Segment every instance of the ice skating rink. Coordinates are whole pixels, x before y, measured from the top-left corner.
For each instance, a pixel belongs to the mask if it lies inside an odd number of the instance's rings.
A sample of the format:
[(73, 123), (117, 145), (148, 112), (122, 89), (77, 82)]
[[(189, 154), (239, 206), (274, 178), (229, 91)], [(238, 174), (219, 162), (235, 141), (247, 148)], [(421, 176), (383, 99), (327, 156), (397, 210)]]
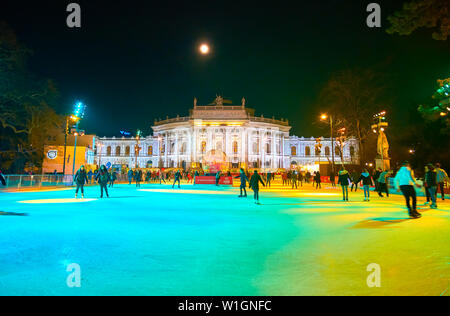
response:
[[(363, 192), (350, 193), (350, 203), (342, 202), (340, 190), (326, 188), (316, 192), (310, 185), (298, 190), (284, 188), (279, 184), (261, 192), (261, 205), (254, 205), (251, 190), (247, 199), (238, 199), (238, 188), (183, 185), (181, 190), (153, 184), (143, 185), (139, 191), (134, 186), (118, 185), (110, 191), (110, 199), (99, 199), (99, 187), (86, 188), (86, 200), (74, 200), (74, 189), (15, 193), (0, 192), (0, 295), (224, 295), (437, 295), (450, 296), (450, 202), (439, 202), (439, 210), (421, 206), (422, 219), (408, 220), (402, 196), (381, 199), (373, 193), (372, 202), (363, 202)], [(81, 288), (68, 288), (66, 280), (69, 274), (66, 269), (72, 262), (81, 266)], [(367, 266), (374, 263), (381, 267), (381, 288), (369, 288)], [(419, 206), (424, 204), (424, 198), (419, 198)]]

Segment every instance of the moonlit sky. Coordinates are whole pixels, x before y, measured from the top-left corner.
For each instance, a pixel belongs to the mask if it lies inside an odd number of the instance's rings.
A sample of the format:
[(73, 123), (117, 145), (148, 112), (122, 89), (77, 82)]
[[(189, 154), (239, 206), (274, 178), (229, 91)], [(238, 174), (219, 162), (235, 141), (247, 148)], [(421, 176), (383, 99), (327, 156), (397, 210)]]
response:
[[(261, 2), (191, 1), (176, 2), (152, 1), (78, 1), (82, 8), (82, 29), (76, 30), (67, 28), (65, 7), (71, 1), (19, 1), (3, 0), (0, 5), (0, 20), (5, 20), (17, 33), (20, 40), (35, 52), (28, 65), (35, 74), (55, 80), (61, 93), (58, 111), (67, 113), (77, 99), (83, 100), (89, 107), (82, 125), (87, 133), (95, 133), (101, 136), (118, 136), (120, 129), (135, 132), (139, 128), (149, 135), (153, 119), (187, 115), (196, 96), (200, 105), (210, 104), (218, 93), (237, 104), (246, 96), (248, 107), (256, 108), (256, 114), (268, 117), (288, 118), (293, 126), (293, 134), (308, 137), (329, 134), (319, 124), (315, 124), (323, 110), (314, 106), (319, 91), (332, 72), (350, 67), (376, 66), (389, 76), (389, 97), (393, 99), (391, 119), (400, 128), (405, 121), (404, 112), (422, 102), (430, 102), (436, 79), (450, 76), (449, 43), (432, 41), (430, 31), (420, 31), (408, 37), (386, 35), (385, 29), (370, 29), (365, 26), (367, 1), (328, 1), (290, 2), (278, 1), (270, 4)], [(383, 7), (383, 25), (387, 25), (385, 17), (401, 7), (401, 1), (378, 1)], [(205, 56), (198, 52), (202, 42), (211, 45), (211, 53)]]

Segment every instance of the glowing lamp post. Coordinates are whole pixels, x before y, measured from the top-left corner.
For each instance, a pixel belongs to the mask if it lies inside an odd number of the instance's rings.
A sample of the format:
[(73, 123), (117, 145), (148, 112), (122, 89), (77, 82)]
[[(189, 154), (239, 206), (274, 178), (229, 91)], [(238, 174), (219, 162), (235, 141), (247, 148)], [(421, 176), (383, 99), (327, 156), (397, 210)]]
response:
[(332, 146), (332, 171), (334, 174), (335, 170), (335, 153), (334, 142), (333, 123), (333, 116), (331, 115), (324, 114), (321, 116), (321, 120), (325, 122), (327, 122), (329, 118), (330, 130), (330, 134)]
[(375, 115), (374, 116), (374, 120), (376, 124), (372, 125), (372, 128), (375, 134), (378, 134), (377, 151), (378, 156), (376, 160), (377, 168), (381, 168), (384, 171), (390, 169), (389, 148), (389, 144), (385, 132), (386, 128), (389, 127), (389, 123), (386, 120), (386, 110)]
[(80, 120), (84, 118), (85, 111), (86, 107), (82, 102), (77, 102), (77, 103), (74, 110), (73, 116), (76, 120), (76, 123), (75, 128), (73, 133), (75, 137), (74, 147), (73, 166), (73, 170), (72, 175), (74, 176), (75, 174), (76, 160), (77, 138), (79, 135), (82, 136), (84, 135), (84, 131), (79, 131), (79, 128), (78, 130)]

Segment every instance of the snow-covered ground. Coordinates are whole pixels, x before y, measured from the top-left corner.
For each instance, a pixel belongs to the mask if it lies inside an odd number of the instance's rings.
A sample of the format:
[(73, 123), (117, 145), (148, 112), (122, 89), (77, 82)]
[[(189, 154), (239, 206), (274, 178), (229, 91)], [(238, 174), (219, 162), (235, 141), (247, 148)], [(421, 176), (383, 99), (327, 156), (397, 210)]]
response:
[[(99, 200), (99, 187), (87, 187), (86, 200), (74, 200), (74, 190), (63, 190), (20, 193), (0, 193), (0, 295), (450, 295), (450, 202), (440, 203), (438, 211), (422, 207), (423, 219), (409, 221), (401, 195), (382, 200), (374, 195), (371, 202), (363, 202), (362, 192), (350, 194), (350, 203), (342, 202), (340, 191), (329, 188), (316, 191), (310, 186), (294, 191), (277, 186), (261, 193), (261, 205), (255, 205), (251, 196), (247, 199), (238, 199), (238, 188), (183, 185), (181, 190), (172, 190), (170, 186), (144, 185), (138, 191), (134, 186), (120, 185), (110, 191), (111, 198)], [(81, 267), (81, 288), (68, 288), (66, 281), (68, 275), (67, 266), (74, 262)], [(367, 284), (367, 266), (373, 262), (381, 267), (381, 288), (369, 288)], [(419, 197), (421, 206), (425, 200)]]

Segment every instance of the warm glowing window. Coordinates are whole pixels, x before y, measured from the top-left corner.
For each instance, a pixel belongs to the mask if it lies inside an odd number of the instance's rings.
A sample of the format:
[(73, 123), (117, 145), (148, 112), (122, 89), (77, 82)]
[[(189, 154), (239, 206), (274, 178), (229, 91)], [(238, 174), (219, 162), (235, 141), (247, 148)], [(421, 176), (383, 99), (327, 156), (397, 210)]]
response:
[(111, 156), (112, 149), (111, 146), (108, 146), (107, 149), (107, 156)]
[(297, 156), (297, 149), (294, 145), (291, 149), (291, 156)]
[(206, 153), (206, 148), (207, 144), (204, 140), (201, 144), (201, 151), (203, 154)]
[(148, 148), (148, 156), (152, 156), (153, 154), (153, 148), (154, 147), (150, 146)]
[(120, 156), (121, 154), (121, 149), (118, 145), (116, 148), (116, 156)]
[(235, 141), (233, 143), (233, 152), (234, 154), (238, 154), (239, 148), (238, 143), (239, 142)]
[(126, 156), (130, 156), (130, 148), (128, 145), (125, 150), (125, 154)]
[(305, 147), (305, 156), (309, 157), (310, 155), (311, 157), (311, 150), (309, 146)]
[(330, 156), (330, 147), (326, 147), (325, 150), (325, 154), (326, 156)]

